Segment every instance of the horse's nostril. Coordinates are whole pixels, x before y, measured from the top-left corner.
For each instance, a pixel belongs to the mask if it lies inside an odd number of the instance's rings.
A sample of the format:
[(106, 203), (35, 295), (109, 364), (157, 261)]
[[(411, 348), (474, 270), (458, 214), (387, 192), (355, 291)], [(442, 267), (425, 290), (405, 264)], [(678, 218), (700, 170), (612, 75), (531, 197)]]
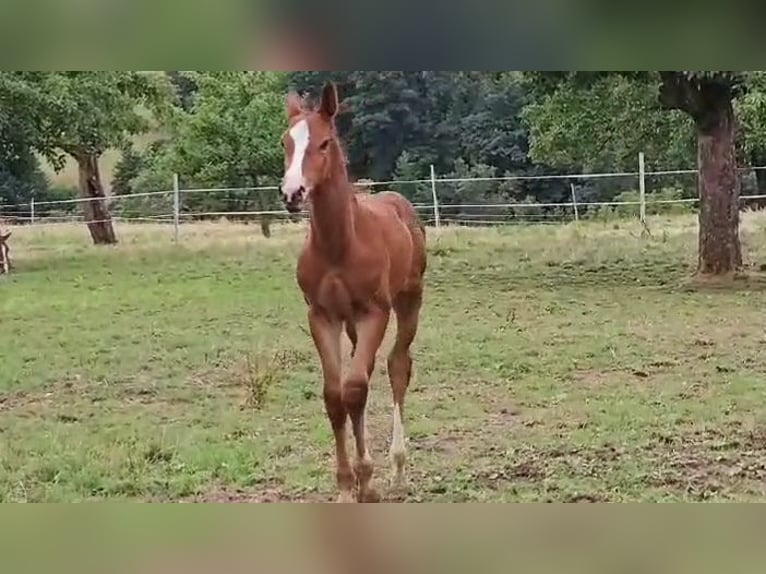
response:
[(305, 188), (302, 186), (284, 198), (287, 203), (294, 203), (303, 199), (305, 191)]

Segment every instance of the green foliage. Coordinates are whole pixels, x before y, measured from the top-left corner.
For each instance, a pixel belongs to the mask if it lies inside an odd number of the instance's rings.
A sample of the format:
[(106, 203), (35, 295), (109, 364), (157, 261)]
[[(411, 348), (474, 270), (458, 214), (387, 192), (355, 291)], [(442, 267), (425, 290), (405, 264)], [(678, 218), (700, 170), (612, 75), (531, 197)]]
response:
[[(286, 88), (283, 74), (268, 72), (189, 72), (183, 74), (186, 87), (193, 86), (193, 100), (187, 99), (183, 107), (174, 107), (166, 116), (169, 137), (154, 143), (134, 161), (140, 165), (136, 173), (130, 174), (128, 186), (136, 193), (171, 190), (174, 173), (178, 174), (184, 188), (211, 187), (238, 188), (277, 185), (283, 166), (283, 152), (278, 142), (285, 127), (284, 107)], [(181, 210), (190, 212), (246, 211), (275, 209), (279, 196), (274, 192), (224, 190), (220, 192), (183, 194)], [(172, 203), (167, 196), (151, 196), (125, 202), (125, 212), (134, 214), (147, 213), (159, 208), (163, 214), (172, 212)]]
[(23, 205), (16, 207), (20, 204), (28, 204), (33, 197), (37, 200), (44, 200), (48, 198), (49, 192), (49, 183), (40, 168), (36, 158), (29, 153), (22, 162), (20, 158), (13, 162), (0, 163), (0, 215), (17, 214), (21, 217), (29, 217), (30, 205)]
[(398, 182), (391, 185), (391, 189), (400, 193), (406, 197), (411, 201), (418, 203), (431, 203), (431, 184), (423, 182), (419, 183), (410, 183), (414, 181), (428, 179), (431, 174), (407, 151), (403, 151), (397, 160), (396, 168), (394, 173), (392, 179)]
[(458, 158), (473, 164), (483, 163), (499, 170), (526, 170), (532, 168), (526, 153), (526, 132), (519, 119), (519, 113), (526, 101), (520, 74), (511, 72), (495, 73), (467, 72), (402, 72), (301, 72), (290, 75), (290, 85), (300, 92), (313, 96), (326, 80), (338, 82), (342, 97), (350, 109), (338, 119), (339, 131), (347, 146), (350, 168), (354, 176), (389, 181), (397, 170), (402, 152), (408, 152), (407, 162), (416, 165), (419, 172), (427, 174), (431, 163), (441, 175), (454, 169)]
[[(694, 202), (678, 203), (678, 200), (685, 199), (684, 189), (672, 188), (664, 188), (654, 192), (647, 192), (645, 196), (647, 216), (660, 215), (675, 215), (695, 213), (697, 206)], [(581, 210), (581, 214), (588, 218), (599, 219), (608, 219), (637, 217), (639, 212), (640, 193), (636, 190), (627, 190), (617, 194), (612, 201), (626, 203), (626, 205), (603, 205), (585, 210)]]
[(24, 221), (31, 217), (31, 204), (32, 199), (39, 203), (36, 208), (36, 215), (41, 216), (59, 211), (71, 211), (74, 207), (74, 203), (63, 206), (50, 205), (45, 202), (70, 199), (76, 195), (76, 190), (66, 187), (51, 185), (48, 179), (42, 170), (38, 159), (29, 149), (11, 158), (0, 156), (0, 216), (15, 216)]
[(27, 146), (35, 149), (59, 168), (63, 165), (63, 154), (98, 156), (111, 147), (121, 147), (128, 144), (128, 137), (146, 131), (150, 126), (147, 112), (142, 113), (138, 107), (161, 109), (168, 88), (156, 76), (137, 72), (79, 72), (3, 72), (0, 76), (0, 102), (9, 101), (14, 104), (12, 109), (25, 122), (21, 137)]
[[(139, 152), (133, 150), (129, 152), (134, 158), (128, 160), (124, 159), (118, 166), (117, 173), (124, 177), (124, 181), (117, 181), (112, 185), (120, 185), (114, 189), (117, 194), (119, 189), (124, 189), (130, 194), (142, 194), (172, 190), (174, 169), (172, 151), (172, 143), (168, 140), (159, 140), (149, 145), (146, 150)], [(173, 213), (173, 199), (171, 193), (155, 195), (123, 198), (116, 205), (117, 212), (124, 217), (131, 217), (169, 215)], [(123, 165), (123, 162), (133, 164), (137, 169)]]
[(601, 76), (584, 87), (576, 81), (562, 82), (556, 89), (525, 108), (522, 116), (530, 131), (530, 155), (535, 161), (573, 170), (605, 171), (636, 170), (638, 152), (645, 151), (648, 169), (674, 169), (687, 168), (695, 162), (695, 142), (692, 122), (683, 113), (661, 109), (657, 96), (658, 83), (654, 81), (634, 80), (618, 75)]
[(742, 149), (748, 158), (752, 159), (753, 163), (761, 165), (766, 161), (766, 73), (760, 71), (746, 72), (747, 92), (735, 102), (735, 108), (740, 124), (740, 141)]
[[(583, 171), (636, 171), (638, 151), (645, 151), (648, 170), (688, 168), (696, 164), (694, 123), (686, 113), (664, 109), (658, 96), (665, 77), (657, 72), (532, 72), (350, 71), (277, 73), (172, 71), (164, 73), (114, 72), (0, 72), (0, 168), (6, 175), (5, 205), (12, 201), (10, 189), (37, 186), (29, 158), (36, 153), (61, 168), (64, 155), (99, 154), (109, 147), (126, 149), (111, 181), (116, 195), (171, 190), (174, 172), (179, 174), (183, 187), (245, 187), (277, 184), (283, 168), (279, 138), (285, 126), (284, 97), (291, 87), (315, 99), (324, 81), (335, 80), (348, 107), (338, 118), (339, 131), (347, 149), (351, 176), (376, 180), (429, 179), (432, 164), (439, 178), (534, 176)], [(766, 164), (766, 83), (764, 72), (690, 72), (680, 72), (678, 77), (695, 84), (716, 83), (731, 87), (739, 120), (742, 163)], [(441, 204), (507, 202), (557, 203), (570, 201), (570, 182), (562, 179), (439, 183)], [(244, 211), (278, 208), (277, 193), (223, 192), (183, 195), (183, 211)], [(576, 181), (581, 201), (610, 201), (634, 182), (610, 178)], [(147, 215), (171, 212), (173, 199), (168, 196), (124, 199), (115, 204), (122, 214)], [(416, 202), (431, 203), (431, 185), (429, 181), (417, 184), (395, 184), (391, 186)], [(129, 145), (134, 136), (150, 129), (156, 142), (140, 150)], [(658, 185), (676, 187), (689, 182), (665, 176)], [(758, 188), (766, 190), (766, 172), (759, 173)], [(556, 210), (539, 207), (549, 215)], [(29, 192), (12, 192), (26, 198)]]
[(699, 86), (705, 83), (716, 83), (730, 88), (735, 96), (742, 95), (746, 90), (746, 78), (745, 74), (735, 71), (686, 71), (674, 72), (682, 75), (688, 80)]
[(116, 195), (127, 195), (132, 193), (131, 181), (138, 176), (143, 166), (143, 156), (130, 146), (123, 150), (123, 155), (116, 165), (112, 182), (112, 192)]
[(192, 109), (194, 103), (194, 99), (199, 88), (193, 74), (187, 72), (175, 71), (169, 71), (167, 74), (169, 80), (173, 87), (175, 96), (174, 101), (179, 107), (188, 112)]
[(178, 170), (185, 178), (204, 185), (253, 186), (274, 183), (283, 168), (283, 154), (278, 142), (285, 127), (284, 106), (285, 83), (281, 74), (268, 72), (212, 72), (195, 74), (194, 79), (199, 87), (192, 112), (178, 112), (175, 123), (174, 150)]

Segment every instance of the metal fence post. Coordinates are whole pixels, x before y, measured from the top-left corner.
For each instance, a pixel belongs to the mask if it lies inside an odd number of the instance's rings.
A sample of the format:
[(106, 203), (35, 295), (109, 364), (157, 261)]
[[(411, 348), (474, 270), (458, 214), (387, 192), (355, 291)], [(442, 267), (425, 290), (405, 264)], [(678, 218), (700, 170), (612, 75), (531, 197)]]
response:
[(578, 209), (576, 200), (576, 196), (575, 187), (573, 183), (570, 183), (572, 203), (574, 214), (574, 218), (576, 222), (579, 221)]
[(440, 228), (440, 217), (438, 204), (438, 200), (436, 190), (436, 184), (435, 169), (432, 163), (430, 166), (431, 182), (432, 193), (433, 203), (435, 228)]
[(180, 206), (180, 200), (179, 177), (176, 172), (173, 177), (174, 208), (173, 214), (174, 216), (174, 242), (178, 244), (179, 232)]
[(641, 224), (646, 228), (646, 211), (645, 188), (645, 168), (644, 153), (640, 151), (638, 155), (639, 167), (639, 191), (640, 213), (639, 215)]

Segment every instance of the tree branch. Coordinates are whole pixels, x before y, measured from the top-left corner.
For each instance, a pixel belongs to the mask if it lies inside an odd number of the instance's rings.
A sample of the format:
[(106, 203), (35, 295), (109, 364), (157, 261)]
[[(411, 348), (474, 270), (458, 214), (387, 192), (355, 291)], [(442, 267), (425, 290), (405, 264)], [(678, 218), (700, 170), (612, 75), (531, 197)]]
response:
[(660, 71), (660, 77), (662, 81), (659, 92), (659, 100), (661, 105), (669, 109), (678, 109), (687, 113), (696, 119), (703, 109), (703, 104), (701, 100), (699, 90), (683, 72), (668, 71)]

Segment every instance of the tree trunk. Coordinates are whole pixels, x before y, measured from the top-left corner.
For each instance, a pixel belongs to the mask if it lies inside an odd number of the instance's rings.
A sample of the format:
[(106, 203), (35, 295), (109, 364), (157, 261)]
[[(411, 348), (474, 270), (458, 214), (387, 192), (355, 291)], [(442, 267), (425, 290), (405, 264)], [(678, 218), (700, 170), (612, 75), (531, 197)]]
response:
[(271, 217), (270, 215), (260, 215), (260, 225), (262, 233), (264, 237), (269, 238), (271, 235), (270, 227)]
[[(262, 234), (264, 237), (269, 238), (271, 235), (271, 231), (270, 226), (272, 217), (270, 214), (260, 213), (258, 217)], [(265, 197), (264, 194), (259, 193), (256, 197), (256, 205), (259, 212), (267, 211), (270, 203)]]
[(704, 117), (697, 118), (698, 136), (698, 188), (700, 201), (699, 222), (699, 244), (698, 273), (719, 275), (737, 271), (743, 266), (739, 233), (739, 206), (740, 184), (736, 172), (735, 141), (735, 122), (733, 109), (730, 98), (720, 98), (705, 110)]
[(720, 72), (708, 72), (698, 73), (674, 71), (660, 71), (661, 82), (659, 97), (660, 103), (666, 107), (679, 109), (689, 114), (695, 120), (698, 140), (698, 191), (700, 201), (698, 275), (726, 275), (742, 268), (742, 256), (739, 235), (739, 205), (740, 183), (736, 173), (736, 124), (731, 100), (742, 90), (736, 74)]
[(117, 239), (113, 227), (111, 217), (106, 202), (106, 196), (101, 182), (97, 156), (93, 154), (82, 153), (75, 156), (78, 165), (80, 194), (84, 198), (99, 198), (83, 202), (83, 210), (85, 219), (94, 244), (96, 245), (117, 244)]

